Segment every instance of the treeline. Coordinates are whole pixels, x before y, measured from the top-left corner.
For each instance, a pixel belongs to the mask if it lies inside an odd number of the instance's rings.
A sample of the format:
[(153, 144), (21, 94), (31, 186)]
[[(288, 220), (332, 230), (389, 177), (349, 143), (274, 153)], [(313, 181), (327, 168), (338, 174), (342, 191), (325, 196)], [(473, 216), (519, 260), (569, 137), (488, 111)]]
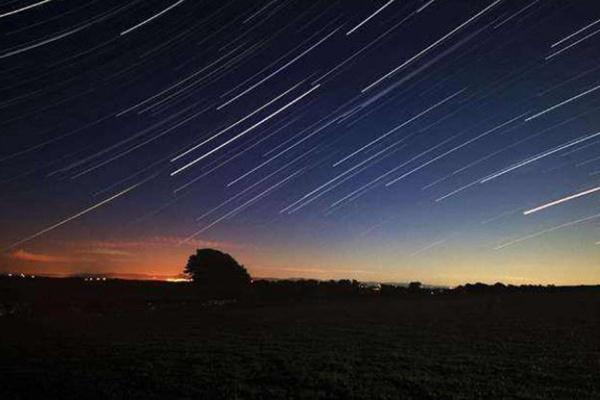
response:
[(251, 286), (249, 293), (245, 296), (255, 300), (274, 301), (286, 301), (308, 299), (324, 299), (362, 297), (382, 297), (391, 298), (395, 297), (436, 296), (452, 296), (486, 294), (517, 293), (546, 293), (560, 291), (585, 290), (600, 290), (600, 286), (586, 286), (524, 285), (508, 285), (501, 283), (490, 285), (482, 283), (467, 284), (452, 288), (431, 287), (425, 286), (419, 282), (412, 282), (406, 285), (392, 284), (365, 283), (354, 280), (331, 280), (327, 281), (309, 280), (255, 280)]
[(600, 293), (600, 286), (574, 286), (570, 287), (531, 285), (516, 286), (499, 283), (492, 285), (480, 283), (462, 285), (454, 288), (444, 288), (428, 287), (416, 282), (404, 285), (365, 283), (354, 280), (271, 280), (261, 279), (255, 280), (234, 297), (214, 294), (219, 292), (208, 292), (191, 282), (134, 281), (106, 279), (106, 281), (86, 280), (79, 278), (9, 278), (0, 276), (0, 317), (8, 315), (57, 312), (110, 313), (132, 311), (149, 311), (166, 308), (195, 307), (209, 307), (236, 304), (240, 306), (249, 306), (274, 303), (287, 304), (301, 302), (318, 302), (347, 299), (404, 298), (428, 298), (434, 296), (459, 297), (463, 296), (496, 295), (506, 293), (543, 293), (573, 291), (592, 291)]

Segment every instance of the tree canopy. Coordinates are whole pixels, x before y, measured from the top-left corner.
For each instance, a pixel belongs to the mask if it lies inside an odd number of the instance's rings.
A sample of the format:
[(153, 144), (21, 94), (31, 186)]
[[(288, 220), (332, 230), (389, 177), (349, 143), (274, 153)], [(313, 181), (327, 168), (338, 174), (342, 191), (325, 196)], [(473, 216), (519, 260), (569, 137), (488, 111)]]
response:
[(247, 287), (251, 281), (250, 276), (244, 267), (241, 265), (230, 255), (214, 249), (198, 249), (195, 254), (190, 256), (184, 271), (192, 280), (196, 284), (208, 295), (220, 298), (237, 298)]

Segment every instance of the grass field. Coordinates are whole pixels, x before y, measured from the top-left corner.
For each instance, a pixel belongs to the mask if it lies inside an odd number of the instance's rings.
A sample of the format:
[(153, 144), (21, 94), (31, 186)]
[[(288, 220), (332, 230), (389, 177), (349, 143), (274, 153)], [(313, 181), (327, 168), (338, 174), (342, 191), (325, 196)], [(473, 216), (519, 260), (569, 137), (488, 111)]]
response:
[[(552, 293), (510, 293), (498, 295), (420, 296), (388, 299), (372, 297), (293, 304), (201, 306), (192, 302), (146, 304), (143, 308), (62, 308), (0, 317), (0, 399), (176, 398), (187, 399), (498, 399), (600, 399), (600, 292), (583, 290)], [(53, 296), (68, 297), (63, 291), (49, 287), (45, 292), (36, 292), (36, 301), (53, 303)]]

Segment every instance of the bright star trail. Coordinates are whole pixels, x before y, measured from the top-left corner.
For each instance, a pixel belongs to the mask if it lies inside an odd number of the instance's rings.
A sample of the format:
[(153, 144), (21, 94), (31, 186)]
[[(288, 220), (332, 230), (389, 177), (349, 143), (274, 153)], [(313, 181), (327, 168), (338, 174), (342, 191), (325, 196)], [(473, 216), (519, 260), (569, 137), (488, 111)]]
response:
[[(29, 271), (71, 273), (113, 271), (166, 275), (179, 273), (186, 255), (201, 243), (230, 250), (257, 276), (287, 277), (292, 269), (319, 269), (332, 278), (362, 278), (336, 275), (337, 270), (368, 270), (370, 279), (454, 284), (466, 277), (492, 283), (516, 275), (530, 282), (569, 283), (569, 271), (577, 270), (578, 283), (600, 281), (599, 181), (600, 162), (600, 3), (589, 0), (572, 2), (530, 0), (446, 1), (434, 0), (305, 2), (296, 0), (230, 1), (30, 1), (6, 1), (0, 4), (0, 183), (0, 272), (23, 268)], [(101, 242), (137, 250), (132, 258), (82, 258), (73, 264), (33, 264), (13, 258), (15, 251), (30, 251), (66, 259)], [(154, 256), (152, 245), (158, 238), (173, 245)]]
[(29, 241), (34, 239), (55, 229), (86, 214), (124, 195), (134, 189), (142, 183), (140, 183), (133, 185), (122, 191), (98, 203), (59, 222), (52, 225), (17, 242), (10, 245), (7, 250), (15, 247)]
[(0, 14), (0, 18), (8, 17), (9, 16), (23, 12), (50, 2), (54, 0), (45, 0), (43, 1), (42, 1), (25, 6), (22, 7), (17, 9)]
[(392, 4), (395, 0), (389, 0), (389, 1), (378, 9), (372, 14), (362, 21), (357, 25), (346, 33), (346, 35), (350, 35), (374, 17), (381, 12), (387, 7)]
[(156, 14), (151, 17), (120, 33), (121, 36), (125, 35), (135, 30), (152, 21), (157, 18), (184, 2), (186, 0), (180, 0), (175, 3)]
[(578, 198), (584, 196), (600, 191), (600, 186), (575, 194), (553, 201), (523, 212), (524, 215), (528, 215), (559, 204)]

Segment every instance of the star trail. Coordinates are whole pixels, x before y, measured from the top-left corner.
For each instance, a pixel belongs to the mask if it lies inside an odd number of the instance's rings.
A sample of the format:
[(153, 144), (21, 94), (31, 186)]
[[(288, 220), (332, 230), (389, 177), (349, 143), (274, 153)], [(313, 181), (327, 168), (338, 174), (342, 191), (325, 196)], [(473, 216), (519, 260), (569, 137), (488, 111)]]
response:
[[(597, 282), (600, 277), (600, 156), (600, 29), (600, 5), (593, 1), (358, 1), (350, 0), (305, 2), (297, 0), (241, 1), (47, 1), (0, 1), (0, 226), (0, 272), (24, 269), (46, 272), (146, 272), (176, 275), (197, 241), (234, 248), (255, 275), (302, 268), (328, 271), (322, 276), (394, 281), (414, 279), (445, 284), (466, 280), (536, 282)], [(75, 265), (31, 265), (13, 258), (17, 250), (60, 256), (74, 248), (88, 248), (102, 242), (138, 244), (144, 260), (88, 257)], [(143, 244), (159, 237), (171, 245), (154, 258)]]

